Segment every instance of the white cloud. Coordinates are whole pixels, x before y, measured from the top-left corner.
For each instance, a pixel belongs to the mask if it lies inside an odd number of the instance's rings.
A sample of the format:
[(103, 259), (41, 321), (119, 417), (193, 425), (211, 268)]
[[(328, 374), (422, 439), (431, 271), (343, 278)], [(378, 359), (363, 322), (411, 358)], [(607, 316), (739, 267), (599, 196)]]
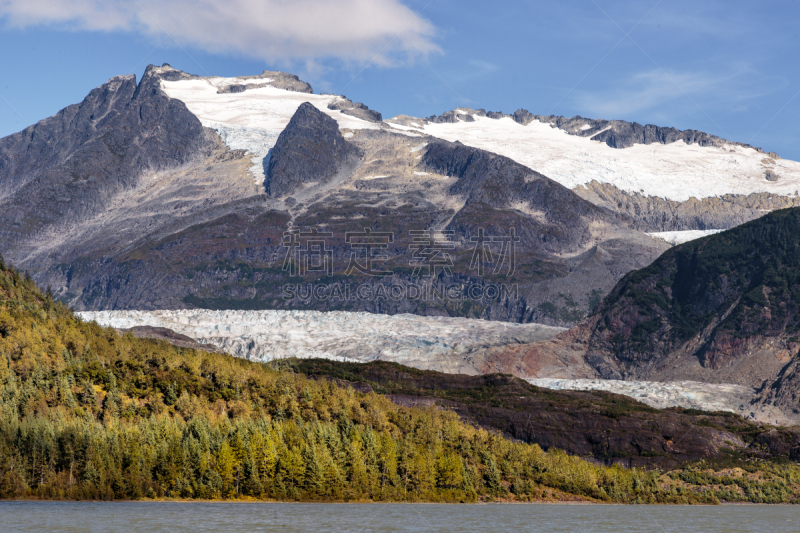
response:
[(159, 42), (168, 32), (182, 46), (192, 46), (214, 53), (235, 53), (271, 61), (334, 57), (348, 61), (363, 62), (372, 61), (379, 65), (389, 65), (440, 50), (433, 41), (434, 26), (397, 0), (121, 0), (110, 2), (103, 0), (0, 0), (0, 18), (10, 27), (27, 27), (41, 25), (54, 25), (76, 30), (103, 31), (131, 31), (153, 36)]

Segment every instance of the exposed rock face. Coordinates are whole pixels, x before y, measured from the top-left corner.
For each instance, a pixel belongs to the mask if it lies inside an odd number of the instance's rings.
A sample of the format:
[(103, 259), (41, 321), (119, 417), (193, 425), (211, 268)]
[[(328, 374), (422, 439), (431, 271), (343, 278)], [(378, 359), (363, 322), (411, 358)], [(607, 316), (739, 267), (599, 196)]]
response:
[(146, 338), (165, 341), (176, 346), (200, 350), (209, 352), (225, 353), (214, 345), (200, 343), (188, 336), (179, 334), (167, 328), (147, 326), (135, 326), (128, 329), (120, 329), (119, 332), (123, 334), (130, 332), (137, 338)]
[(343, 138), (336, 122), (309, 103), (304, 103), (297, 110), (289, 124), (279, 137), (270, 158), (265, 185), (267, 191), (270, 195), (278, 197), (288, 195), (305, 184), (326, 182), (346, 166), (355, 162), (363, 153), (360, 149)]
[(448, 111), (439, 116), (433, 115), (426, 119), (421, 119), (423, 123), (455, 123), (460, 121), (469, 122), (475, 122), (474, 116), (486, 117), (488, 113), (483, 109), (459, 108), (454, 110)]
[(450, 227), (464, 234), (475, 235), (481, 222), (480, 212), (488, 208), (501, 209), (511, 205), (519, 205), (521, 209), (535, 214), (517, 229), (521, 238), (534, 244), (538, 247), (551, 252), (572, 253), (583, 250), (592, 239), (591, 224), (595, 222), (619, 223), (612, 214), (582, 199), (572, 192), (542, 175), (503, 157), (457, 143), (438, 141), (429, 144), (422, 159), (423, 168), (430, 171), (459, 178), (450, 189), (450, 194), (466, 196), (467, 200), (464, 209), (454, 217)]
[(747, 147), (751, 145), (729, 141), (706, 133), (693, 130), (680, 130), (670, 127), (662, 127), (650, 124), (646, 125), (619, 120), (589, 119), (578, 116), (570, 118), (552, 115), (548, 116), (533, 115), (526, 110), (522, 109), (515, 112), (514, 119), (521, 124), (525, 125), (534, 120), (550, 124), (571, 134), (589, 138), (603, 142), (611, 147), (620, 149), (630, 147), (636, 144), (670, 144), (680, 140), (688, 144), (697, 144), (701, 146), (714, 146), (733, 145)]
[(518, 123), (523, 125), (527, 125), (532, 121), (537, 119), (537, 116), (532, 114), (524, 109), (517, 109), (511, 117)]
[(313, 90), (310, 84), (299, 79), (299, 77), (295, 75), (283, 72), (275, 71), (267, 71), (265, 70), (260, 77), (269, 77), (270, 79), (269, 85), (277, 88), (295, 92), (307, 93), (312, 94)]
[(573, 192), (596, 205), (605, 207), (628, 216), (641, 223), (641, 228), (649, 232), (724, 229), (732, 228), (760, 217), (771, 211), (792, 207), (800, 207), (800, 196), (784, 196), (768, 193), (755, 193), (747, 195), (738, 195), (730, 194), (699, 199), (693, 198), (683, 202), (657, 197), (623, 191), (612, 185), (593, 181), (588, 184), (576, 187)]
[(342, 113), (369, 121), (378, 123), (383, 121), (382, 116), (379, 112), (371, 110), (365, 105), (361, 103), (355, 103), (346, 98), (343, 97), (338, 100), (328, 105), (328, 108), (334, 110), (340, 110)]
[[(234, 93), (243, 92), (248, 89), (268, 86), (289, 91), (313, 94), (313, 89), (309, 84), (301, 80), (295, 75), (278, 71), (265, 71), (261, 75), (253, 76), (244, 76), (236, 78), (245, 83), (224, 84), (218, 88), (218, 93)], [(174, 81), (182, 78), (177, 78), (173, 77), (161, 76), (170, 81)]]
[(182, 102), (168, 98), (160, 90), (156, 67), (150, 66), (137, 86), (134, 75), (116, 77), (90, 92), (82, 103), (67, 107), (54, 116), (0, 140), (0, 248), (8, 248), (12, 242), (54, 224), (66, 224), (78, 218), (94, 215), (106, 209), (110, 198), (117, 193), (134, 187), (145, 172), (155, 172), (186, 164), (210, 150), (216, 144)]
[(571, 118), (552, 115), (546, 116), (536, 115), (525, 109), (519, 109), (510, 115), (500, 112), (491, 112), (461, 108), (423, 119), (427, 123), (453, 123), (459, 120), (472, 121), (472, 115), (483, 116), (494, 119), (510, 117), (518, 123), (525, 126), (536, 120), (556, 127), (570, 134), (588, 138), (606, 143), (609, 147), (621, 149), (638, 144), (668, 144), (681, 140), (689, 144), (697, 144), (701, 146), (714, 146), (733, 145), (747, 147), (751, 145), (729, 141), (697, 130), (680, 130), (670, 127), (662, 127), (650, 124), (646, 125), (619, 120), (592, 119), (576, 116)]
[(77, 313), (81, 318), (119, 329), (130, 329), (138, 336), (143, 333), (157, 334), (171, 342), (164, 334), (171, 330), (186, 339), (215, 346), (220, 350), (254, 361), (268, 361), (290, 357), (305, 358), (325, 358), (342, 361), (366, 362), (375, 360), (392, 361), (419, 368), (455, 373), (477, 374), (474, 362), (488, 348), (550, 339), (564, 329), (534, 324), (522, 324), (443, 317), (420, 317), (412, 315), (379, 315), (363, 313), (300, 311), (227, 311), (185, 310), (147, 312), (131, 311), (107, 311)]

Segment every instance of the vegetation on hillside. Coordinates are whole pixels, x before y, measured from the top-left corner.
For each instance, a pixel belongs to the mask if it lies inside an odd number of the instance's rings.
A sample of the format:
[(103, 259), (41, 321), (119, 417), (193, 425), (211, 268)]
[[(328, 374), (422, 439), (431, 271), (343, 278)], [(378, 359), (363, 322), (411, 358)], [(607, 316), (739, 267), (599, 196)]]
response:
[[(465, 424), (452, 412), (435, 408), (404, 408), (375, 393), (359, 393), (349, 388), (225, 356), (175, 347), (164, 342), (143, 340), (78, 320), (66, 307), (38, 291), (31, 280), (0, 264), (0, 498), (97, 498), (108, 499), (152, 497), (212, 498), (244, 497), (307, 500), (473, 501), (485, 498), (531, 499), (576, 497), (623, 502), (716, 502), (720, 494), (715, 478), (703, 477), (697, 483), (641, 470), (597, 466), (565, 453), (507, 440), (500, 435)], [(797, 501), (800, 472), (789, 466), (751, 482), (758, 492), (742, 493), (741, 499), (761, 501)]]
[(604, 319), (598, 324), (598, 332), (609, 339), (614, 353), (632, 358), (651, 352), (658, 347), (668, 350), (687, 341), (716, 321), (720, 321), (717, 331), (734, 338), (762, 335), (773, 336), (777, 335), (800, 336), (800, 208), (791, 208), (771, 213), (761, 218), (719, 234), (696, 240), (670, 249), (648, 267), (627, 275), (606, 299), (598, 310)]
[[(628, 396), (601, 391), (572, 391), (541, 388), (508, 374), (497, 374), (470, 376), (410, 368), (393, 362), (377, 361), (366, 363), (342, 362), (320, 359), (281, 359), (269, 364), (275, 368), (290, 369), (307, 376), (331, 379), (363, 391), (369, 390), (388, 395), (395, 401), (406, 404), (435, 404), (456, 412), (463, 419), (490, 430), (497, 430), (516, 440), (540, 445), (544, 449), (559, 448), (571, 455), (586, 456), (605, 463), (623, 461), (626, 466), (669, 469), (699, 460), (735, 459), (739, 462), (768, 461), (788, 462), (800, 460), (800, 428), (778, 428), (758, 424), (731, 412), (710, 412), (684, 408), (655, 409)], [(719, 446), (720, 439), (738, 443), (734, 447)]]

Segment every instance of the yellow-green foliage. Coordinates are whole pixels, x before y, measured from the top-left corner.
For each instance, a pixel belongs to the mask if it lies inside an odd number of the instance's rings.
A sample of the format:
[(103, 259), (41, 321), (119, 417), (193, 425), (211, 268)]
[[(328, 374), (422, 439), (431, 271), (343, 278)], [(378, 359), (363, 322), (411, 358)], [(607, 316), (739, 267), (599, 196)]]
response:
[(76, 319), (67, 308), (37, 291), (33, 283), (0, 265), (0, 497), (99, 498), (179, 497), (194, 498), (270, 497), (279, 499), (346, 500), (470, 501), (495, 497), (524, 500), (576, 495), (607, 501), (717, 501), (711, 490), (677, 492), (671, 487), (659, 488), (659, 474), (614, 467), (599, 467), (557, 451), (543, 452), (538, 446), (518, 443), (461, 422), (454, 413), (436, 408), (402, 408), (379, 394), (365, 393), (230, 357), (175, 347), (167, 343), (140, 339)]

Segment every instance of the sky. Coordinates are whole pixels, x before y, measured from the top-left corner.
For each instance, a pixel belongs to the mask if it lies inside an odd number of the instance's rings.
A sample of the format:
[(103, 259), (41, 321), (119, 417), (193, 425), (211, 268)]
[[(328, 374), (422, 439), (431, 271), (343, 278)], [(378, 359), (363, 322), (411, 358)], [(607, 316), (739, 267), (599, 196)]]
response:
[(134, 73), (139, 79), (147, 65), (166, 63), (192, 74), (230, 76), (257, 74), (266, 69), (293, 72), (319, 92), (341, 94), (381, 112), (387, 118), (400, 114), (425, 117), (462, 106), (510, 113), (522, 107), (535, 114), (617, 119), (699, 130), (773, 151), (785, 158), (800, 160), (800, 32), (800, 1), (566, 0), (561, 2), (442, 0), (29, 0), (0, 0), (0, 137), (16, 132), (78, 101), (114, 75)]

